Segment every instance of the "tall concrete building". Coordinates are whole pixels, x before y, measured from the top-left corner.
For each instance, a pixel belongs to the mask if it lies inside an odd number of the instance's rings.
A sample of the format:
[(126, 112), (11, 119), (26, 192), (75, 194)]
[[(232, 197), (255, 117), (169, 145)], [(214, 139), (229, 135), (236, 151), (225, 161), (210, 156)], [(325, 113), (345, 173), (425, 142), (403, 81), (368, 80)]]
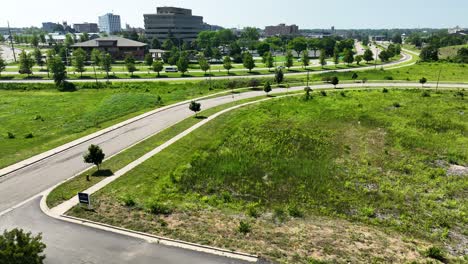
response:
[(198, 35), (198, 33), (204, 30), (203, 16), (196, 16), (192, 15), (192, 10), (174, 7), (157, 7), (157, 14), (144, 14), (145, 33), (147, 38), (150, 39), (156, 38), (160, 41), (163, 41), (172, 36), (177, 39), (187, 41), (192, 41), (196, 39)]
[(121, 20), (119, 15), (115, 15), (111, 13), (108, 13), (104, 15), (99, 17), (99, 27), (100, 31), (110, 34), (121, 31)]
[(267, 26), (265, 29), (265, 36), (269, 37), (272, 36), (292, 35), (300, 34), (299, 33), (299, 27), (296, 25), (291, 25), (289, 26), (285, 24), (280, 24), (276, 26)]
[(84, 22), (86, 23), (75, 24), (74, 23), (73, 28), (76, 32), (81, 33), (97, 33), (99, 32), (98, 25), (95, 23), (90, 23)]

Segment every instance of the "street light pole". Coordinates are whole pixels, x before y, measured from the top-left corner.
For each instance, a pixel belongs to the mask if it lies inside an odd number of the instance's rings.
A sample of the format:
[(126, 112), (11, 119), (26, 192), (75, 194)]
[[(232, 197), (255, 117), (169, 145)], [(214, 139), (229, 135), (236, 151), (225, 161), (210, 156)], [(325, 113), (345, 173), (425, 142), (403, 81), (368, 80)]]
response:
[(14, 60), (14, 62), (17, 62), (16, 55), (13, 42), (13, 37), (11, 33), (10, 24), (9, 26), (9, 21), (7, 21), (9, 34), (11, 47), (12, 49)]

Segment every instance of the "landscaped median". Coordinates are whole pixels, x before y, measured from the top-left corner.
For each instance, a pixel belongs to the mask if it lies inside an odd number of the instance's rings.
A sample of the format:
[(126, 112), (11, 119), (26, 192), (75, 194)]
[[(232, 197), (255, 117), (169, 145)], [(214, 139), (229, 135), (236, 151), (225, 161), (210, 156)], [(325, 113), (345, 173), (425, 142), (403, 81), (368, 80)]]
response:
[[(451, 90), (437, 91), (429, 90), (364, 89), (358, 90), (313, 91), (311, 96), (280, 98), (246, 106), (223, 114), (212, 120), (190, 118), (142, 143), (112, 158), (103, 165), (119, 170), (133, 159), (173, 139), (154, 156), (148, 156), (141, 163), (92, 195), (93, 212), (77, 206), (66, 214), (76, 217), (160, 236), (260, 255), (272, 260), (294, 263), (310, 263), (316, 259), (342, 262), (393, 262), (441, 260), (456, 260), (466, 246), (466, 217), (466, 198), (463, 194), (468, 187), (465, 176), (451, 174), (451, 167), (468, 165), (467, 121), (463, 114), (465, 105), (461, 91)], [(47, 200), (51, 205), (89, 187), (82, 174), (77, 182), (52, 192)], [(197, 129), (175, 141), (173, 137), (195, 125)], [(224, 106), (201, 114), (208, 116), (229, 106)]]

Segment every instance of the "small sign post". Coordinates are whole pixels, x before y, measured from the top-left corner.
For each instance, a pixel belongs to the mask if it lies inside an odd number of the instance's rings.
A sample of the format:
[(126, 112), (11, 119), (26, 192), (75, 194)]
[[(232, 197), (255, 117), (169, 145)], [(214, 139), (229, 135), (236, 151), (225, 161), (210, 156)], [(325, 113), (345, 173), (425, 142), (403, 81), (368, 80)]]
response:
[(92, 209), (91, 204), (90, 195), (86, 193), (78, 193), (78, 197), (80, 205), (87, 205), (88, 209), (90, 210)]

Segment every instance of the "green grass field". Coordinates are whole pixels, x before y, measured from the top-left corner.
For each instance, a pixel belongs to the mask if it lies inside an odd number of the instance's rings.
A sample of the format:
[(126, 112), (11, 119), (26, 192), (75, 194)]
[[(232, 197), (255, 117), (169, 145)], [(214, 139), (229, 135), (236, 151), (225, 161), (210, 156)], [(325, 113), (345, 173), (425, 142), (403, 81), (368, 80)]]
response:
[(444, 47), (439, 49), (439, 58), (442, 59), (446, 59), (453, 58), (458, 55), (457, 54), (459, 49), (464, 47), (468, 47), (468, 45), (460, 45), (456, 46), (452, 46)]
[(137, 230), (200, 243), (259, 254), (269, 259), (291, 263), (312, 263), (313, 259), (343, 262), (393, 262), (428, 261), (424, 251), (431, 245), (443, 248), (446, 259), (453, 259), (453, 255), (462, 255), (467, 245), (467, 195), (468, 183), (465, 176), (451, 175), (447, 172), (459, 166), (468, 166), (468, 120), (466, 116), (467, 103), (454, 91), (424, 92), (417, 90), (373, 90), (328, 92), (327, 97), (315, 91), (312, 99), (307, 101), (302, 98), (278, 99), (225, 114), (184, 138), (94, 195), (94, 212), (76, 208), (71, 211), (73, 215)]
[[(85, 89), (94, 86), (89, 84), (80, 84), (76, 92), (58, 92), (53, 85), (45, 84), (0, 84), (0, 147), (2, 151), (0, 158), (0, 168), (60, 145), (155, 108), (191, 98), (222, 91), (226, 86), (220, 86), (215, 82), (211, 91), (206, 82), (186, 83), (115, 83), (101, 89)], [(8, 133), (11, 133), (14, 138), (9, 138)], [(32, 138), (27, 138), (28, 134), (32, 134)], [(159, 95), (162, 101), (157, 101)]]

